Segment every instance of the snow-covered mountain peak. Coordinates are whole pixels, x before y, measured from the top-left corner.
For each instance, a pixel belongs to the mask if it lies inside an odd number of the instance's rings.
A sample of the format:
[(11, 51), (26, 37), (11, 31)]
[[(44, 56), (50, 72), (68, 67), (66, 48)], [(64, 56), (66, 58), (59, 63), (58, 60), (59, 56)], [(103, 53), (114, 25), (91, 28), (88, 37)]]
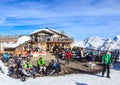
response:
[[(120, 35), (115, 36), (112, 40), (112, 38), (104, 39), (100, 37), (96, 36), (89, 37), (84, 40), (82, 44), (84, 44), (84, 47), (87, 48), (93, 49), (104, 50), (113, 50), (120, 49)], [(80, 43), (83, 41), (75, 41), (77, 42), (72, 44), (74, 47), (74, 45), (77, 46), (79, 42)]]
[(84, 40), (85, 46), (85, 47), (95, 49), (97, 49), (102, 46), (105, 41), (106, 40), (97, 36), (91, 36), (93, 37), (88, 37), (88, 38)]
[(107, 40), (106, 38), (106, 42), (112, 42), (114, 40), (112, 38), (108, 38)]
[(120, 41), (120, 35), (118, 35), (114, 37), (113, 40), (116, 41)]

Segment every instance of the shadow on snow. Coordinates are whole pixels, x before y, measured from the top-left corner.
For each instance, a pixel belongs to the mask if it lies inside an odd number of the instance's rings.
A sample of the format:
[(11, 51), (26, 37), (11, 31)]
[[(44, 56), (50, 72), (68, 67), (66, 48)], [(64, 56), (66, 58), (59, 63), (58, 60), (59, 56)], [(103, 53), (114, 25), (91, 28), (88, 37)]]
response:
[(87, 85), (89, 84), (81, 83), (75, 82), (76, 85)]
[(113, 68), (112, 69), (116, 70), (120, 70), (120, 63), (115, 63), (114, 65), (113, 63)]

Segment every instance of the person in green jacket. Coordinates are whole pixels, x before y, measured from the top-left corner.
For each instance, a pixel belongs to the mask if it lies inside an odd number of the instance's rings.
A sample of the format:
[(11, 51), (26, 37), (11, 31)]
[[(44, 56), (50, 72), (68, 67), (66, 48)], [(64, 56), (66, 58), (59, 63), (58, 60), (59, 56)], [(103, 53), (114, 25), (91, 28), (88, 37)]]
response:
[[(23, 69), (22, 72), (24, 73), (22, 74), (23, 80), (25, 80), (26, 76), (33, 76), (34, 79), (36, 76), (35, 76), (35, 69), (33, 67), (32, 63), (30, 62), (30, 60), (27, 60), (27, 62), (25, 64), (23, 64)], [(24, 75), (23, 75), (24, 74)], [(24, 76), (25, 75), (25, 76)]]
[(45, 60), (44, 59), (40, 57), (37, 61), (37, 71), (39, 72), (44, 71), (45, 67), (44, 68), (45, 62)]
[(106, 71), (107, 68), (107, 78), (110, 78), (110, 65), (112, 64), (109, 52), (108, 53), (108, 49), (102, 57), (102, 62), (103, 66), (102, 77), (104, 77), (104, 74)]
[(29, 61), (27, 61), (23, 66), (23, 68), (27, 70), (31, 70), (32, 66), (33, 67), (31, 62)]

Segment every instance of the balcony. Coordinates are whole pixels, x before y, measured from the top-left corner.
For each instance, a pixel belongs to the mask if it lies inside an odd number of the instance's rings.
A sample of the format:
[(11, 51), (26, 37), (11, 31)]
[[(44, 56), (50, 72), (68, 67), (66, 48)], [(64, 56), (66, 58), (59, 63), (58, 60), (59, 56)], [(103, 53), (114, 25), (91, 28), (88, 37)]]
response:
[(51, 39), (46, 41), (46, 43), (72, 43), (74, 41), (70, 38), (63, 38), (65, 39), (61, 38), (57, 38), (55, 39)]
[(72, 43), (73, 41), (73, 39), (71, 38), (38, 38), (37, 42), (38, 40), (38, 43), (44, 43), (42, 42), (49, 43)]

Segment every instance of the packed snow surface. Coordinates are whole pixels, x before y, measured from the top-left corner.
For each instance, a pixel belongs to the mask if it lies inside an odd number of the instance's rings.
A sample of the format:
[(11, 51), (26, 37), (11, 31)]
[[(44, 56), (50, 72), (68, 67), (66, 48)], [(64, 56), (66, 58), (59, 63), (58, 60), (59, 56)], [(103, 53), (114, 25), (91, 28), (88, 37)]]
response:
[[(24, 82), (20, 81), (20, 79), (14, 79), (10, 77), (7, 76), (7, 75), (0, 72), (0, 85), (119, 85), (120, 83), (120, 76), (119, 78), (120, 72), (120, 64), (115, 64), (113, 68), (112, 67), (110, 75), (111, 77), (110, 79), (105, 77), (101, 77), (101, 73), (95, 74), (97, 75), (83, 74), (73, 74), (62, 76), (53, 76), (37, 77), (36, 79), (30, 78), (29, 78)], [(1, 66), (1, 62), (0, 64)]]

